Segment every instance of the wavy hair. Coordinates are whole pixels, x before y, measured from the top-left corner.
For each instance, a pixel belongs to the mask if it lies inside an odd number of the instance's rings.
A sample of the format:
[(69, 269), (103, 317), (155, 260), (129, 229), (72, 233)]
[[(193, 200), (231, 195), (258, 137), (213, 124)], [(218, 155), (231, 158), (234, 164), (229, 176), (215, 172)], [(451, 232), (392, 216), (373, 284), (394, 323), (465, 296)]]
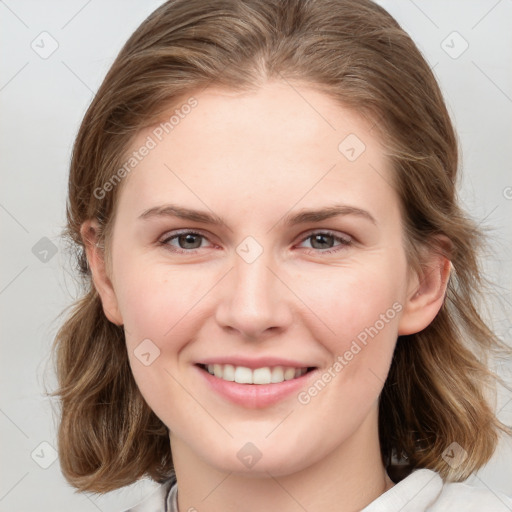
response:
[[(60, 412), (58, 443), (62, 472), (69, 483), (81, 491), (108, 492), (147, 476), (161, 483), (174, 474), (168, 429), (143, 400), (130, 370), (123, 329), (107, 320), (92, 278), (79, 228), (85, 220), (96, 218), (101, 225), (100, 241), (108, 261), (111, 230), (122, 183), (105, 193), (97, 194), (120, 168), (136, 134), (159, 121), (164, 112), (195, 92), (214, 84), (234, 90), (254, 90), (270, 79), (309, 84), (370, 120), (385, 143), (394, 171), (394, 183), (400, 197), (408, 262), (419, 270), (422, 250), (426, 245), (446, 251), (438, 242), (440, 235), (450, 239), (452, 271), (444, 304), (433, 322), (419, 333), (398, 338), (388, 377), (380, 397), (379, 432), (383, 462), (395, 482), (417, 467), (438, 471), (445, 480), (462, 481), (491, 459), (501, 431), (511, 433), (497, 418), (488, 400), (498, 378), (488, 367), (488, 356), (507, 349), (480, 316), (478, 302), (484, 282), (479, 267), (479, 248), (484, 246), (483, 236), (475, 222), (460, 209), (457, 197), (458, 141), (434, 74), (412, 40), (385, 10), (369, 0), (171, 0), (158, 7), (134, 32), (119, 53), (89, 107), (76, 136), (70, 167), (66, 225), (62, 235), (71, 245), (81, 279), (82, 296), (73, 304), (57, 334), (53, 348), (58, 385)], [(463, 465), (446, 463), (444, 451), (455, 441), (468, 453)], [(407, 462), (404, 472), (393, 471), (398, 461)]]

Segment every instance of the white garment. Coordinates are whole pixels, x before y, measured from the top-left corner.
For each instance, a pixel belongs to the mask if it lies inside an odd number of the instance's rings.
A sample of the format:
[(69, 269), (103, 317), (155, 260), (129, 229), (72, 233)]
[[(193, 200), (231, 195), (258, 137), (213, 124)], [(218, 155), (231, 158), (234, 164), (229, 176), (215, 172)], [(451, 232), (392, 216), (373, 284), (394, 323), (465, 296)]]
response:
[(362, 510), (361, 512), (471, 512), (512, 512), (512, 499), (503, 494), (489, 489), (472, 486), (465, 483), (444, 483), (439, 474), (427, 469), (418, 469), (386, 492)]
[[(405, 478), (366, 507), (360, 512), (512, 512), (512, 499), (501, 493), (485, 488), (476, 487), (463, 483), (444, 483), (441, 477), (436, 472), (426, 469), (418, 469)], [(173, 479), (162, 485), (148, 498), (138, 505), (124, 512), (178, 512), (177, 499), (177, 483)]]

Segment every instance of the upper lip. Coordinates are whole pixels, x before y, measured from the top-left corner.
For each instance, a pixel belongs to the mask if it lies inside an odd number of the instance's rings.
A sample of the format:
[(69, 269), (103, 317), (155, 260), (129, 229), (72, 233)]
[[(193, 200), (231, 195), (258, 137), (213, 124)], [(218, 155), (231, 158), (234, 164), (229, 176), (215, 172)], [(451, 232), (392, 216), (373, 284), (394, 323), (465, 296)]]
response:
[(279, 366), (298, 368), (309, 368), (314, 366), (311, 364), (305, 363), (294, 360), (276, 357), (268, 357), (250, 358), (235, 356), (227, 356), (225, 357), (217, 357), (207, 358), (197, 362), (197, 364), (205, 365), (214, 364), (230, 364), (234, 366), (240, 366), (255, 369), (257, 368)]

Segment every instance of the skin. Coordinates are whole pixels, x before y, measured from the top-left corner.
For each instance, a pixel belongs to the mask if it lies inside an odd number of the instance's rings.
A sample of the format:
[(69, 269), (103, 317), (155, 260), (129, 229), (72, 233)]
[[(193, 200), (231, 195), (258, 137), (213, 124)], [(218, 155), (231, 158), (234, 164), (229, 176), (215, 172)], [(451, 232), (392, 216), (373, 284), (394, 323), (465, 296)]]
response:
[[(344, 512), (360, 510), (392, 486), (382, 463), (378, 439), (378, 398), (388, 372), (397, 336), (420, 331), (432, 321), (443, 303), (450, 262), (432, 253), (425, 257), (423, 275), (417, 275), (407, 266), (398, 197), (392, 186), (392, 170), (377, 135), (366, 120), (306, 85), (268, 82), (254, 92), (237, 93), (212, 87), (194, 95), (199, 104), (145, 157), (122, 183), (111, 247), (112, 269), (107, 268), (102, 250), (94, 245), (97, 224), (93, 220), (83, 223), (82, 232), (95, 283), (109, 321), (124, 326), (132, 373), (149, 406), (170, 429), (170, 441), (179, 487), (179, 511), (224, 512), (243, 508), (245, 512), (317, 510)], [(253, 409), (230, 403), (206, 386), (193, 365), (202, 358), (227, 355), (278, 356), (309, 362), (322, 375), (367, 326), (371, 326), (395, 304), (402, 308), (308, 404), (300, 404), (295, 393), (268, 408)], [(361, 215), (351, 214), (290, 227), (277, 222), (286, 214), (338, 203), (366, 210), (375, 220), (375, 224)], [(225, 219), (226, 227), (169, 217), (137, 219), (146, 209), (169, 203), (213, 213)], [(367, 147), (352, 163), (337, 148), (348, 134), (355, 134)], [(133, 353), (143, 339), (150, 339), (160, 350), (159, 356), (147, 367)], [(248, 235), (255, 239), (264, 252), (249, 264), (235, 250)], [(249, 441), (261, 452), (261, 459), (250, 468), (241, 463), (236, 454)], [(177, 238), (163, 245), (158, 242), (186, 228), (201, 232), (188, 246)], [(321, 246), (311, 234), (327, 230), (353, 241), (348, 246), (329, 236)], [(130, 150), (138, 149), (151, 133), (151, 128), (139, 134)]]

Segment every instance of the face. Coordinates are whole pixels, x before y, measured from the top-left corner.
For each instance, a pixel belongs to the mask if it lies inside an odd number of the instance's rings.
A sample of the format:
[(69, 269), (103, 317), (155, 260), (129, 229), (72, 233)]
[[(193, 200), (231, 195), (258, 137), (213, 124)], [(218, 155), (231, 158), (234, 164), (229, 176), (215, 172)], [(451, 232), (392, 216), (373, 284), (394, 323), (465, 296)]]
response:
[[(171, 446), (182, 446), (204, 463), (225, 471), (290, 474), (345, 448), (356, 438), (361, 446), (376, 434), (378, 397), (385, 380), (410, 291), (398, 198), (392, 186), (392, 171), (371, 123), (308, 86), (271, 82), (254, 92), (242, 93), (210, 88), (194, 96), (197, 102), (166, 135), (152, 128), (140, 133), (130, 151), (136, 151), (151, 139), (155, 142), (122, 183), (111, 247), (113, 298), (109, 313), (124, 325), (130, 364), (136, 381), (149, 406), (171, 430)], [(252, 468), (249, 457), (261, 457)]]

